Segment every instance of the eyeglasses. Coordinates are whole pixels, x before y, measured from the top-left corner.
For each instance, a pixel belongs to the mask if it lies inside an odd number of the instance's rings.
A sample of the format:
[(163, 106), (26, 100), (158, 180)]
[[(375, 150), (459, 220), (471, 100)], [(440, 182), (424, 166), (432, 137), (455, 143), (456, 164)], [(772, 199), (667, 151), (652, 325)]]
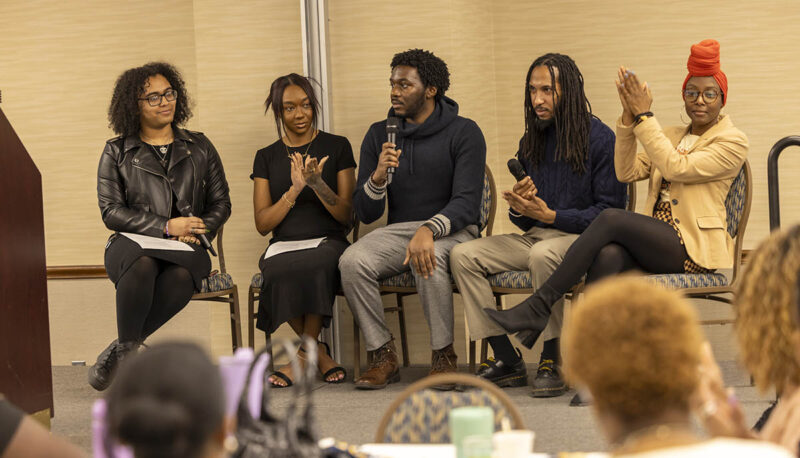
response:
[(139, 100), (146, 100), (151, 107), (159, 106), (161, 103), (162, 97), (166, 99), (169, 102), (175, 101), (177, 99), (178, 93), (175, 89), (169, 89), (162, 94), (152, 94), (147, 96), (143, 98), (139, 98)]
[(712, 89), (701, 91), (691, 89), (687, 89), (683, 91), (683, 96), (686, 101), (692, 102), (696, 101), (701, 94), (702, 94), (704, 101), (710, 103), (715, 101), (722, 93), (719, 91)]

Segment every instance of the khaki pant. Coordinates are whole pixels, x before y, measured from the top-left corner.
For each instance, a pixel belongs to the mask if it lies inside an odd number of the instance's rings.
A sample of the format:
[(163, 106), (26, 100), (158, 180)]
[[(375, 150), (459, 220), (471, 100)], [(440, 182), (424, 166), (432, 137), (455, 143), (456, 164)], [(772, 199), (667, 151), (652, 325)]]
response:
[[(478, 340), (493, 336), (506, 335), (506, 331), (486, 315), (482, 308), (495, 308), (495, 300), (486, 276), (506, 271), (527, 270), (531, 273), (533, 288), (538, 289), (549, 277), (561, 262), (566, 252), (578, 235), (564, 232), (556, 229), (533, 227), (524, 234), (507, 234), (478, 239), (458, 244), (450, 252), (451, 271), (462, 296), (471, 340)], [(563, 319), (563, 298), (553, 306), (549, 322), (543, 334), (543, 340), (549, 340), (560, 336)]]

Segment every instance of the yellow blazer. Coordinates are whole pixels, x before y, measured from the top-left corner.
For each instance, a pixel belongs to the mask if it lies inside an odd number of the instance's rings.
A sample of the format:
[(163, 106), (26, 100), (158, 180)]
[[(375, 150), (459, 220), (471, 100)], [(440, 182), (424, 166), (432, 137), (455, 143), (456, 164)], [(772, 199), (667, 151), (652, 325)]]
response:
[[(618, 181), (629, 183), (649, 178), (649, 186), (644, 213), (650, 217), (659, 195), (662, 178), (671, 182), (670, 195), (673, 217), (682, 235), (689, 257), (700, 266), (711, 269), (730, 268), (733, 264), (733, 240), (727, 232), (725, 200), (731, 184), (745, 162), (749, 147), (747, 136), (734, 126), (728, 115), (723, 115), (717, 124), (704, 133), (685, 154), (679, 154), (676, 149), (679, 142), (689, 131), (689, 126), (679, 126), (663, 129), (655, 118), (648, 118), (635, 127), (623, 125), (620, 117), (616, 125), (615, 168)], [(636, 139), (642, 143), (644, 150), (637, 153)]]

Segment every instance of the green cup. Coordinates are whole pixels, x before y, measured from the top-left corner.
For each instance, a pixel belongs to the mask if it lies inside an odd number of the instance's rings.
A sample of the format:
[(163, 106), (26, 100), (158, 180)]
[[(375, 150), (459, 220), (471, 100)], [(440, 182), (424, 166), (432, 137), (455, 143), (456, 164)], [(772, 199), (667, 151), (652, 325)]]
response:
[(488, 407), (461, 407), (450, 410), (449, 418), (450, 434), (452, 442), (456, 446), (457, 458), (464, 458), (469, 456), (465, 447), (465, 443), (464, 439), (468, 437), (472, 438), (469, 442), (474, 442), (476, 437), (480, 437), (485, 436), (491, 443), (491, 438), (494, 431), (494, 413), (492, 409)]

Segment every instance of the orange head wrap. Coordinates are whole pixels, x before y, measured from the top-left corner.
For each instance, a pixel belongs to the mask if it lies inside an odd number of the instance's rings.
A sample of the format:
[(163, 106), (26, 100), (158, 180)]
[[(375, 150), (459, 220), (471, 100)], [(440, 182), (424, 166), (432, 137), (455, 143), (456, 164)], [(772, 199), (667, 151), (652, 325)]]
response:
[(727, 77), (720, 67), (720, 58), (719, 43), (715, 40), (711, 39), (707, 39), (691, 46), (691, 53), (688, 59), (687, 64), (688, 74), (683, 83), (682, 90), (685, 90), (687, 84), (689, 79), (694, 76), (712, 76), (718, 84), (722, 92), (722, 97), (723, 106), (726, 102), (728, 91)]

